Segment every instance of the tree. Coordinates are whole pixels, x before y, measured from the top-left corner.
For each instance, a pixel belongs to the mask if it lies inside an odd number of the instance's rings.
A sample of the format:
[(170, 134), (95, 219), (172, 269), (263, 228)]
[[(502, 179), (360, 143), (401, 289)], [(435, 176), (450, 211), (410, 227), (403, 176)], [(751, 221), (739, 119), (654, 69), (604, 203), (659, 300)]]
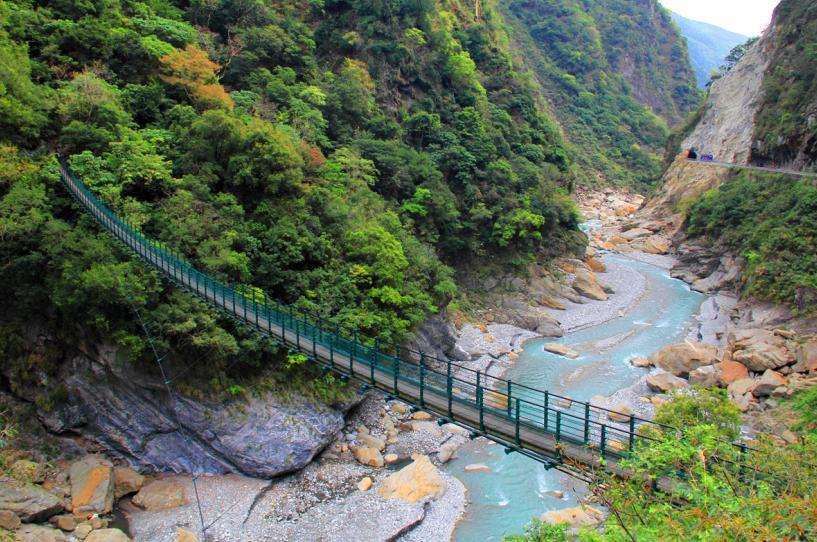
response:
[(167, 83), (183, 89), (191, 101), (203, 109), (220, 108), (232, 109), (234, 104), (232, 100), (218, 81), (216, 74), (220, 67), (209, 59), (204, 51), (193, 45), (188, 45), (182, 50), (176, 49), (171, 53), (160, 58), (162, 69), (161, 79)]
[(5, 31), (0, 30), (0, 133), (10, 136), (19, 141), (33, 141), (38, 136), (48, 120), (45, 99), (48, 94), (47, 89), (34, 84), (31, 79), (31, 68), (27, 47), (11, 41)]

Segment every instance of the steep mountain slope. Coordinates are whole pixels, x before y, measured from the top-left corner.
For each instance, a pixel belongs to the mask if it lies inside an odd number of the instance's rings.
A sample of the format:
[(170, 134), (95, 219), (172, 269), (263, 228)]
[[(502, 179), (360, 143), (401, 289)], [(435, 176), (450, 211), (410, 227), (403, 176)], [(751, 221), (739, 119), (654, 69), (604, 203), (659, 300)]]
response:
[(531, 69), (576, 150), (577, 162), (587, 174), (599, 173), (610, 181), (649, 185), (660, 175), (658, 154), (667, 134), (666, 123), (675, 124), (698, 104), (698, 94), (684, 43), (665, 10), (653, 0), (517, 0), (497, 5), (511, 27), (510, 37), (518, 55)]
[[(750, 172), (737, 173), (688, 162), (679, 153), (664, 176), (663, 185), (647, 207), (654, 217), (674, 216), (673, 227), (688, 241), (680, 247), (690, 262), (713, 261), (715, 267), (700, 266), (707, 272), (735, 278), (729, 285), (748, 295), (796, 306), (805, 313), (813, 313), (817, 296), (817, 192), (813, 180), (785, 175)], [(817, 6), (807, 0), (783, 0), (775, 11), (771, 26), (730, 72), (714, 83), (705, 106), (684, 132), (673, 139), (682, 143), (671, 150), (672, 155), (693, 146), (719, 160), (741, 164), (770, 165), (798, 169), (814, 168), (815, 162), (815, 119), (817, 115), (817, 74), (814, 61), (817, 48)], [(733, 256), (719, 261), (730, 262), (728, 269), (718, 262), (722, 255)]]
[(704, 88), (708, 82), (712, 73), (722, 66), (726, 57), (733, 48), (745, 42), (748, 37), (724, 29), (714, 25), (686, 18), (674, 12), (670, 15), (680, 29), (682, 36), (686, 38), (691, 62), (696, 75), (699, 87)]

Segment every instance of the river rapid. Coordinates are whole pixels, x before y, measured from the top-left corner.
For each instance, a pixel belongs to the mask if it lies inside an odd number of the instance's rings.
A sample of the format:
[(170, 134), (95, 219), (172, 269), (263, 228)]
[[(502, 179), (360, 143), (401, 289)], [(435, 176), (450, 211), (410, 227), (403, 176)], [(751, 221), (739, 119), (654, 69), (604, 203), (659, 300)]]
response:
[[(644, 277), (646, 286), (644, 293), (624, 315), (601, 324), (570, 333), (558, 341), (570, 346), (581, 357), (572, 360), (543, 351), (542, 345), (551, 340), (534, 340), (527, 342), (517, 361), (505, 376), (511, 380), (584, 401), (596, 395), (609, 396), (636, 383), (647, 373), (646, 369), (633, 367), (628, 361), (633, 357), (650, 355), (668, 344), (682, 340), (688, 333), (705, 296), (691, 291), (685, 283), (670, 277), (666, 270), (619, 255), (606, 254), (603, 261), (625, 266)], [(541, 464), (518, 454), (505, 455), (503, 447), (478, 439), (461, 448), (457, 457), (446, 466), (446, 471), (460, 479), (468, 488), (469, 504), (466, 515), (458, 525), (454, 535), (455, 542), (479, 542), (500, 541), (504, 535), (521, 532), (526, 524), (546, 511), (572, 507), (586, 490), (582, 483), (555, 470), (545, 471)], [(465, 466), (480, 462), (490, 468), (491, 472), (465, 472)], [(553, 495), (553, 491), (564, 492), (563, 498)]]

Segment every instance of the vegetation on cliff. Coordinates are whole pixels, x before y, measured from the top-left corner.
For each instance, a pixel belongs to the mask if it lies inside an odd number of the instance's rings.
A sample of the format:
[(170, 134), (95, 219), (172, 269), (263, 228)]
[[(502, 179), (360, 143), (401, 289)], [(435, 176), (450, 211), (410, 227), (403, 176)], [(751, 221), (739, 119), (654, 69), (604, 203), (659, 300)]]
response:
[(127, 220), (221, 280), (264, 290), (270, 296), (320, 314), (326, 321), (386, 342), (402, 341), (419, 322), (448, 303), (456, 291), (450, 264), (481, 257), (497, 258), (514, 265), (581, 246), (576, 212), (565, 190), (573, 180), (571, 157), (559, 131), (506, 51), (490, 6), (479, 15), (455, 2), (409, 1), (381, 4), (340, 0), (266, 3), (253, 1), (179, 2), (168, 0), (0, 1), (0, 276), (6, 306), (3, 351), (14, 359), (23, 325), (44, 320), (57, 337), (113, 341), (134, 358), (147, 356), (145, 340), (132, 318), (131, 304), (142, 310), (155, 336), (181, 360), (203, 360), (213, 381), (226, 388), (233, 382), (227, 367), (242, 373), (276, 356), (266, 345), (172, 288), (121, 252), (71, 202), (59, 183), (56, 154), (64, 156), (78, 176)]
[(660, 157), (668, 132), (667, 123), (674, 125), (696, 107), (700, 99), (684, 42), (665, 9), (652, 0), (597, 0), (580, 2), (576, 0), (517, 0), (499, 5), (511, 29), (511, 39), (542, 88), (575, 148), (576, 162), (589, 178), (599, 173), (609, 181), (626, 184), (642, 189), (656, 181), (661, 173)]
[[(809, 540), (817, 536), (817, 503), (814, 499), (814, 489), (817, 482), (817, 466), (812, 462), (817, 449), (817, 437), (812, 424), (805, 428), (798, 443), (784, 444), (765, 438), (753, 442), (753, 450), (744, 454), (730, 443), (740, 432), (740, 413), (727, 397), (724, 390), (697, 390), (695, 395), (681, 394), (658, 409), (656, 421), (681, 429), (653, 432), (654, 440), (645, 442), (626, 463), (637, 475), (629, 481), (601, 476), (592, 491), (611, 513), (600, 530), (583, 529), (578, 537), (581, 542), (614, 542), (695, 540)], [(509, 542), (567, 542), (566, 525), (550, 526), (537, 521), (528, 527), (526, 534), (505, 539)], [(679, 495), (673, 496), (650, 488), (643, 479), (654, 480), (666, 476), (677, 477), (680, 482)], [(813, 392), (810, 401), (795, 401), (797, 416), (814, 418), (808, 409), (814, 403)]]
[(785, 175), (761, 174), (753, 172), (742, 172), (716, 189), (706, 193), (690, 207), (687, 222), (687, 231), (692, 236), (705, 236), (712, 241), (720, 241), (724, 247), (744, 257), (747, 262), (741, 278), (745, 294), (792, 305), (800, 305), (804, 311), (813, 311), (815, 307), (803, 303), (803, 299), (812, 299), (810, 292), (817, 292), (817, 188), (809, 179), (800, 179)]
[(755, 120), (755, 133), (754, 140), (760, 143), (758, 148), (753, 150), (753, 160), (757, 162), (782, 164), (794, 162), (801, 167), (810, 165), (817, 161), (817, 85), (817, 4), (809, 0), (783, 0), (776, 10), (774, 18), (776, 29), (773, 41), (773, 53), (763, 84), (764, 97)]

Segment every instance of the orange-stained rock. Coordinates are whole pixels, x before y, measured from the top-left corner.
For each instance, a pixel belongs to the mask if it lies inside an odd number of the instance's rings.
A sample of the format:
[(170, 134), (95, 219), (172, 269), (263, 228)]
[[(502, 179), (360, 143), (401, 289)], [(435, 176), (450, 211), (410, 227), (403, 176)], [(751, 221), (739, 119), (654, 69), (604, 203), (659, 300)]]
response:
[(606, 272), (606, 267), (604, 263), (597, 259), (592, 257), (586, 258), (586, 263), (591, 270), (595, 272), (602, 273)]
[(721, 371), (720, 381), (725, 387), (736, 381), (749, 378), (749, 371), (742, 363), (726, 359), (719, 364)]
[(71, 494), (72, 510), (75, 514), (80, 513), (92, 513), (107, 514), (112, 511), (114, 499), (114, 487), (113, 466), (108, 460), (101, 456), (95, 455), (90, 455), (71, 464), (69, 471), (71, 486)]
[(147, 511), (154, 511), (171, 509), (187, 504), (187, 500), (184, 489), (178, 482), (170, 479), (164, 480), (156, 480), (144, 486), (132, 499), (133, 504)]

